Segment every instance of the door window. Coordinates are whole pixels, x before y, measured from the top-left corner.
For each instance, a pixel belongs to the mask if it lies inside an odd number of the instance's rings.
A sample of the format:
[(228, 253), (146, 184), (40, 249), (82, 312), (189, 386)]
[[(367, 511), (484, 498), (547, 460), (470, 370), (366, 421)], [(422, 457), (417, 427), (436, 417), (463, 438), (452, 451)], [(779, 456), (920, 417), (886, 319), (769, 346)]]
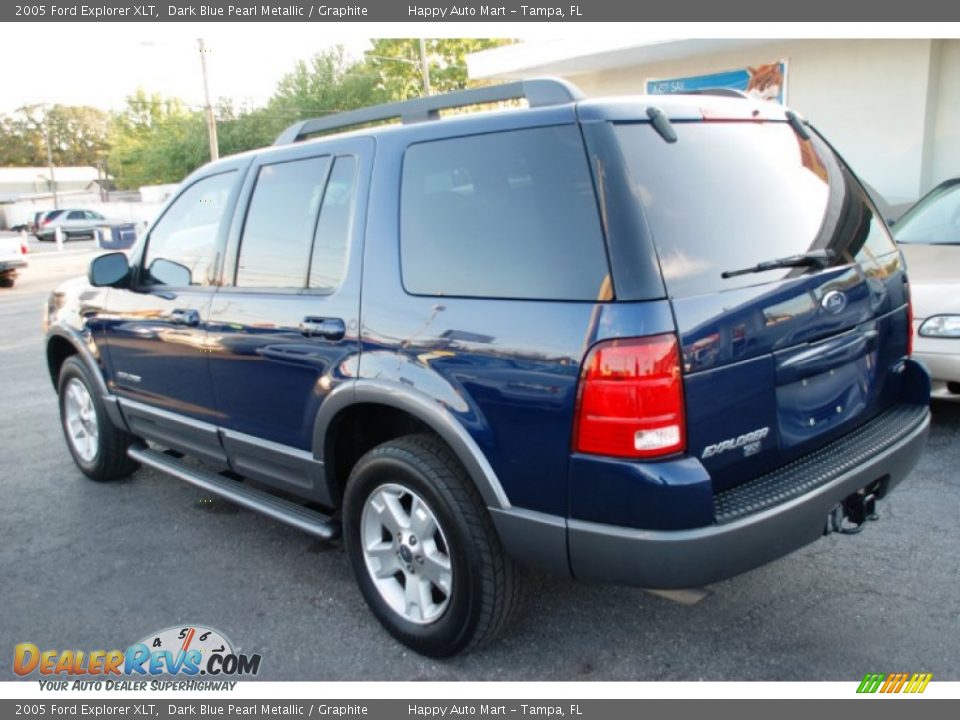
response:
[(318, 214), (330, 165), (330, 158), (325, 156), (265, 165), (260, 168), (244, 225), (236, 276), (236, 286), (250, 288), (302, 288), (306, 287), (312, 240), (316, 230)]
[(342, 156), (336, 158), (325, 193), (316, 232), (310, 266), (309, 287), (314, 290), (330, 293), (334, 292), (340, 284), (346, 264), (346, 253), (352, 228), (357, 180), (357, 162), (354, 156)]
[[(169, 268), (171, 263), (189, 271), (192, 286), (208, 285), (211, 281), (209, 274), (214, 261), (218, 232), (235, 179), (235, 173), (231, 171), (201, 179), (182, 192), (154, 227), (150, 234), (144, 260), (145, 283), (156, 285), (169, 285), (171, 280), (180, 281), (184, 276), (183, 272), (170, 273)], [(167, 262), (155, 264), (160, 259)]]

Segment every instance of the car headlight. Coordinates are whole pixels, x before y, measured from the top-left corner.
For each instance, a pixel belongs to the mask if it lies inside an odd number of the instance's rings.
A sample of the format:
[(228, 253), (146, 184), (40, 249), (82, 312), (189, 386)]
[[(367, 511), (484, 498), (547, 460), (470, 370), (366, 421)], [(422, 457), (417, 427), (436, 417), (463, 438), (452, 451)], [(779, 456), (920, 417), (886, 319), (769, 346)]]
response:
[(960, 315), (937, 315), (929, 318), (922, 323), (919, 329), (919, 335), (926, 337), (953, 338), (960, 338)]

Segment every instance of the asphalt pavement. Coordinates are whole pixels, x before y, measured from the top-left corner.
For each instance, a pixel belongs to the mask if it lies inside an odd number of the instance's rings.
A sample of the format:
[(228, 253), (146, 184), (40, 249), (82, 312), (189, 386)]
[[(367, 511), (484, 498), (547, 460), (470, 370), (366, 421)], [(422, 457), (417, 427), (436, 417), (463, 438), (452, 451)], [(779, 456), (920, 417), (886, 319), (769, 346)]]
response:
[(196, 488), (145, 469), (121, 483), (99, 484), (85, 479), (72, 463), (60, 432), (56, 399), (45, 364), (39, 311), (47, 295), (63, 279), (83, 272), (94, 251), (89, 243), (70, 243), (62, 253), (49, 244), (30, 254), (31, 265), (12, 290), (0, 289), (0, 600), (0, 679), (12, 679), (13, 646), (21, 641), (58, 649), (121, 649), (164, 627), (198, 623), (223, 631), (243, 652), (263, 655), (260, 678), (272, 680), (858, 680), (867, 672), (932, 672), (935, 680), (960, 680), (960, 404), (936, 406), (929, 446), (912, 477), (879, 506), (881, 519), (856, 536), (830, 536), (778, 562), (711, 587), (703, 600), (690, 606), (636, 589), (593, 586), (530, 571), (525, 611), (497, 644), (469, 655), (444, 661), (421, 658), (391, 640), (365, 607), (341, 547), (323, 544), (276, 522), (208, 497)]

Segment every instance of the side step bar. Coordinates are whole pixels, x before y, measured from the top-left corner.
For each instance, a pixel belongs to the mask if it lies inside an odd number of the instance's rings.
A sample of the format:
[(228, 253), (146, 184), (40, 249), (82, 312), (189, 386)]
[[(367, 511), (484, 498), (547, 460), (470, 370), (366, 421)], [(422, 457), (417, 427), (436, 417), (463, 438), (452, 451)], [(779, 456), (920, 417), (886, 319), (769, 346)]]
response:
[(190, 466), (175, 457), (138, 443), (128, 448), (128, 455), (143, 464), (191, 484), (240, 506), (265, 515), (301, 530), (323, 540), (333, 540), (340, 535), (340, 526), (337, 521), (327, 516), (290, 501), (226, 478), (214, 473)]

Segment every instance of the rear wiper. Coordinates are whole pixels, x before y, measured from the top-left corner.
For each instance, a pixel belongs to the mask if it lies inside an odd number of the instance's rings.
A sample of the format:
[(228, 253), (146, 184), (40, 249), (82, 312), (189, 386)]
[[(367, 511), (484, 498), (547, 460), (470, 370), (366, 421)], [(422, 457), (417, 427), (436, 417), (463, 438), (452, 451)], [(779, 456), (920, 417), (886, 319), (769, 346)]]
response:
[(737, 270), (725, 271), (720, 276), (725, 279), (747, 274), (756, 273), (779, 268), (800, 267), (811, 267), (824, 268), (835, 256), (835, 252), (827, 249), (820, 249), (797, 255), (789, 256), (759, 263), (753, 266)]

